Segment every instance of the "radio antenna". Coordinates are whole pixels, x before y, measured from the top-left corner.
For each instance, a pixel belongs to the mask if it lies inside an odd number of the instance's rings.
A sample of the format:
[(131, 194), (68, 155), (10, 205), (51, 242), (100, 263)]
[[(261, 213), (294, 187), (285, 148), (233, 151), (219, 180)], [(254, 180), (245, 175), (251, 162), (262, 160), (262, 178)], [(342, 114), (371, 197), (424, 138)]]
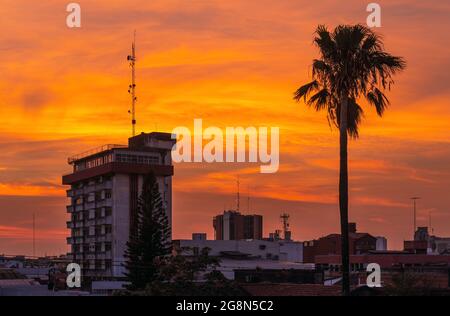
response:
[(129, 86), (128, 92), (131, 96), (132, 100), (132, 105), (131, 110), (127, 111), (131, 114), (132, 118), (132, 136), (134, 137), (136, 134), (136, 113), (135, 108), (137, 99), (136, 94), (136, 78), (135, 74), (136, 54), (136, 31), (134, 31), (134, 37), (132, 45), (132, 50), (131, 55), (126, 56), (128, 61), (129, 61), (132, 72), (132, 81), (130, 85)]

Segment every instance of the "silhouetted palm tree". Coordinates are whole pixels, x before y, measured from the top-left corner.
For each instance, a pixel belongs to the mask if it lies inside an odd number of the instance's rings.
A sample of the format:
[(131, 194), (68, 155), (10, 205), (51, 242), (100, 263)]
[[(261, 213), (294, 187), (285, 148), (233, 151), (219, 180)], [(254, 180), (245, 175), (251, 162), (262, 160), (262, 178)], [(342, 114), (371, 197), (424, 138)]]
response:
[(327, 26), (319, 25), (315, 33), (314, 44), (320, 49), (320, 59), (313, 60), (312, 69), (312, 77), (313, 81), (300, 87), (294, 94), (294, 100), (299, 101), (303, 98), (306, 104), (313, 107), (317, 111), (326, 110), (329, 124), (338, 127), (340, 131), (340, 161), (339, 200), (342, 242), (341, 251), (342, 260), (343, 294), (348, 295), (350, 291), (349, 268), (348, 213), (348, 170), (347, 145), (348, 135), (353, 138), (358, 138), (358, 129), (363, 113), (360, 101), (364, 99), (375, 108), (378, 115), (382, 116), (389, 103), (389, 101), (384, 93), (393, 83), (392, 77), (396, 72), (404, 69), (406, 65), (404, 60), (400, 57), (393, 56), (384, 51), (383, 43), (380, 36), (364, 25), (341, 25), (336, 27), (333, 32), (328, 31)]

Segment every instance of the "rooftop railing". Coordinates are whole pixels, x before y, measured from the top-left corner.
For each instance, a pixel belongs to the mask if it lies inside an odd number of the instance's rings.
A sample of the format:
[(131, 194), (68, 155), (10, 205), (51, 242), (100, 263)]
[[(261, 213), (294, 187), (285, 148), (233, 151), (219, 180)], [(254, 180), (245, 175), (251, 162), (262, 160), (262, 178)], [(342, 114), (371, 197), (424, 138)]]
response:
[(117, 148), (127, 148), (127, 146), (126, 145), (112, 144), (107, 144), (84, 152), (68, 158), (68, 163), (71, 164), (77, 161), (90, 156), (103, 152), (111, 150)]

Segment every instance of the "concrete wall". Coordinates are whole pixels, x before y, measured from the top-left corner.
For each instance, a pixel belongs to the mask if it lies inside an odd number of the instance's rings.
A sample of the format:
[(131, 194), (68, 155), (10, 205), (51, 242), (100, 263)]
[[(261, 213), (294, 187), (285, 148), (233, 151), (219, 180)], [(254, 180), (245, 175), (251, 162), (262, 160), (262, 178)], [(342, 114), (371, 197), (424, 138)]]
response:
[[(129, 239), (130, 223), (129, 213), (130, 211), (130, 176), (127, 174), (118, 174), (113, 177), (113, 190), (112, 194), (113, 202), (113, 239), (112, 243), (113, 265), (113, 276), (118, 277), (122, 276), (125, 271), (124, 267), (121, 266), (125, 261), (124, 255), (127, 248), (126, 244)], [(169, 220), (170, 227), (172, 226), (171, 221), (172, 221), (171, 184), (171, 177), (157, 177), (157, 180), (159, 187), (162, 200), (166, 203), (166, 214)], [(144, 176), (138, 176), (138, 196), (140, 196), (142, 189)]]
[(113, 219), (113, 228), (112, 235), (113, 233), (112, 250), (112, 266), (113, 276), (118, 277), (123, 276), (125, 269), (121, 266), (124, 261), (124, 255), (126, 248), (126, 244), (128, 240), (130, 227), (129, 224), (130, 219), (129, 216), (130, 203), (129, 201), (130, 197), (129, 186), (130, 184), (129, 175), (122, 174), (118, 174), (113, 177), (113, 193), (112, 191), (113, 205), (112, 211)]

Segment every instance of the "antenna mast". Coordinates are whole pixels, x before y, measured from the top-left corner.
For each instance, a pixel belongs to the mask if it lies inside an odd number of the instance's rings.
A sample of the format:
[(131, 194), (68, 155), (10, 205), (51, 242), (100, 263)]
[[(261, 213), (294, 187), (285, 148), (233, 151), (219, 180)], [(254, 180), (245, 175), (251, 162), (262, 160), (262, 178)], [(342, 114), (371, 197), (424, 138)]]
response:
[(413, 207), (414, 215), (413, 213), (414, 218), (413, 223), (414, 221), (413, 238), (414, 239), (415, 234), (417, 226), (416, 223), (417, 219), (416, 214), (417, 214), (416, 207), (416, 201), (422, 198), (419, 197), (412, 197), (411, 200), (413, 200)]
[(134, 39), (132, 45), (132, 54), (127, 56), (127, 60), (129, 61), (131, 69), (132, 69), (132, 82), (129, 86), (128, 94), (129, 92), (132, 98), (132, 106), (131, 110), (127, 111), (131, 114), (132, 118), (132, 136), (136, 136), (136, 132), (135, 130), (136, 124), (135, 107), (137, 99), (136, 94), (136, 81), (135, 74), (136, 52), (136, 47), (135, 43), (136, 39), (136, 30), (134, 33)]

